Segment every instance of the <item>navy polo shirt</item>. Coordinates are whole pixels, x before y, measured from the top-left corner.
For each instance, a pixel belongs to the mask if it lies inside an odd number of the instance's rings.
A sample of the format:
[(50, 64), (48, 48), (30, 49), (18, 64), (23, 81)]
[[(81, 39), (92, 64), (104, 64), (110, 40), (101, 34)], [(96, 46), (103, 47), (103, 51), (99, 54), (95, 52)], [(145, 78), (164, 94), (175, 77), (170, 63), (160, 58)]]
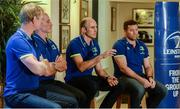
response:
[[(35, 33), (33, 36), (34, 41), (35, 39), (36, 49), (35, 47), (36, 51), (36, 52), (38, 56), (38, 60), (46, 59), (50, 62), (55, 62), (56, 58), (60, 55), (60, 53), (55, 43), (51, 40), (47, 38), (46, 37), (46, 41), (43, 40), (39, 35)], [(40, 80), (43, 80), (54, 79), (54, 76), (47, 77), (43, 76), (42, 77), (41, 75)]]
[(17, 30), (17, 32), (12, 35), (8, 41), (6, 48), (7, 65), (6, 68), (6, 84), (4, 90), (4, 96), (6, 96), (30, 90), (37, 89), (39, 86), (39, 77), (33, 74), (20, 60), (28, 56), (35, 56), (36, 58), (36, 53), (32, 45), (33, 45), (34, 42), (33, 41), (26, 33), (21, 30)]
[[(125, 56), (125, 57), (127, 61), (127, 66), (133, 70), (135, 72), (140, 75), (144, 75), (142, 67), (143, 66), (144, 58), (147, 58), (149, 56), (147, 47), (146, 46), (142, 41), (138, 40), (136, 40), (136, 44), (135, 48), (128, 42), (126, 38), (123, 38), (119, 40), (113, 45), (113, 48), (117, 50), (117, 52), (115, 56), (116, 57), (121, 56)], [(120, 77), (122, 74), (122, 73), (119, 68), (114, 59), (113, 57), (114, 70), (114, 74), (116, 77)]]
[(67, 68), (65, 80), (67, 81), (72, 79), (74, 77), (79, 77), (87, 75), (91, 75), (93, 70), (93, 68), (88, 69), (83, 72), (80, 72), (76, 66), (75, 61), (74, 63), (73, 57), (78, 56), (78, 55), (82, 56), (83, 60), (83, 61), (87, 61), (92, 59), (99, 55), (100, 53), (100, 49), (98, 43), (94, 40), (91, 41), (89, 46), (84, 40), (83, 36), (79, 36), (77, 37), (71, 41), (67, 48), (66, 55), (67, 64)]

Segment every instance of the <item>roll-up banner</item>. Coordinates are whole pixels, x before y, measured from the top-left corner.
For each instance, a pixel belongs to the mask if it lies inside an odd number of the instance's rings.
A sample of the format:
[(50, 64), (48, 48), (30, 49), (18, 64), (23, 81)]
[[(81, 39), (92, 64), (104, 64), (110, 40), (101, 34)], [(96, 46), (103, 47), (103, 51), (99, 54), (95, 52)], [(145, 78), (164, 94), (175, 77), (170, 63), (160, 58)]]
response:
[(168, 108), (176, 108), (180, 107), (178, 105), (180, 102), (178, 102), (179, 97), (180, 93), (179, 91), (180, 89), (180, 27), (179, 6), (179, 2), (156, 2), (155, 5), (155, 78), (166, 86), (168, 90), (168, 94), (162, 101), (159, 106), (159, 107)]

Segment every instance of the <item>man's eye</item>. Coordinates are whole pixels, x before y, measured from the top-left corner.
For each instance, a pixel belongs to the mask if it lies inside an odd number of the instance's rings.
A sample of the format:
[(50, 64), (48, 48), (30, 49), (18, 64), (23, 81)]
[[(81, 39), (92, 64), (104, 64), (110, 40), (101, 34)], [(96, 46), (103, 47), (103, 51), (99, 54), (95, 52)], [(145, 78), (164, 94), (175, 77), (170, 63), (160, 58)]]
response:
[(90, 28), (95, 29), (97, 27), (92, 27)]

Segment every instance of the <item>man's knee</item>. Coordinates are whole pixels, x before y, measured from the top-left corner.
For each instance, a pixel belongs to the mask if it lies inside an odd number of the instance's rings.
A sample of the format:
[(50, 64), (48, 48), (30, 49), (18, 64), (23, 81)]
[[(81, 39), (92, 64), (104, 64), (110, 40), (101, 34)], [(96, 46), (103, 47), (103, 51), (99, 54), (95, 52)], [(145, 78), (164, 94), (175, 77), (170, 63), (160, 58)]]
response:
[(157, 86), (160, 93), (158, 93), (158, 97), (159, 95), (162, 99), (163, 98), (167, 95), (168, 91), (166, 87), (163, 85), (158, 83)]
[(87, 96), (82, 92), (78, 94), (77, 97), (78, 101), (86, 101), (87, 100)]
[(142, 87), (137, 87), (136, 89), (135, 87), (134, 94), (135, 92), (138, 99), (139, 97), (140, 101), (143, 97), (145, 93), (145, 89)]
[(162, 94), (161, 95), (163, 98), (167, 95), (168, 91), (166, 87), (165, 86), (162, 90)]
[(132, 94), (133, 95), (140, 99), (144, 96), (145, 92), (145, 89), (142, 84), (140, 84), (137, 80), (130, 78), (127, 79), (127, 84), (125, 85), (129, 85), (127, 86), (129, 90), (130, 88), (130, 96)]

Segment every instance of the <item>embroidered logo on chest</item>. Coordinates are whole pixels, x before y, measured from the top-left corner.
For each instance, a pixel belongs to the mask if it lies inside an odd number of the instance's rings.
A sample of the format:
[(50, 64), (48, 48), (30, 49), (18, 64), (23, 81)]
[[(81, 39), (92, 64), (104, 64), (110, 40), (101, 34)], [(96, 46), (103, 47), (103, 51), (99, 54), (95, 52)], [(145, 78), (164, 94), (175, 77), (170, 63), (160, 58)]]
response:
[(93, 47), (92, 50), (94, 56), (96, 56), (98, 51), (96, 47)]
[(56, 49), (55, 45), (53, 45), (50, 47), (54, 50), (56, 50)]
[(145, 50), (143, 46), (141, 46), (139, 47), (140, 53), (141, 54), (145, 54), (144, 50), (145, 52)]

